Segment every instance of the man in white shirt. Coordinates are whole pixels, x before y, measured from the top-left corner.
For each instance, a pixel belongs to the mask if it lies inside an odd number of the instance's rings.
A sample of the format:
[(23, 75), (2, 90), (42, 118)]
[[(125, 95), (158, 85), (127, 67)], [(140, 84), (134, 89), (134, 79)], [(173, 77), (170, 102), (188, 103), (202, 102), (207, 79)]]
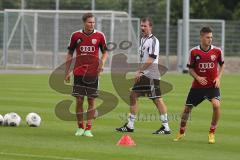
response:
[(168, 124), (167, 112), (167, 108), (163, 101), (159, 84), (160, 82), (160, 75), (158, 67), (159, 51), (159, 42), (157, 38), (152, 34), (152, 24), (153, 24), (151, 19), (149, 17), (141, 19), (141, 28), (142, 36), (139, 49), (140, 59), (140, 66), (135, 76), (135, 83), (132, 89), (130, 96), (130, 111), (127, 124), (126, 122), (124, 126), (115, 129), (118, 131), (123, 132), (134, 132), (134, 122), (136, 118), (137, 110), (138, 109), (137, 102), (138, 97), (142, 96), (146, 96), (152, 99), (157, 108), (159, 112), (162, 125), (157, 131), (153, 132), (153, 134), (170, 134), (170, 128)]

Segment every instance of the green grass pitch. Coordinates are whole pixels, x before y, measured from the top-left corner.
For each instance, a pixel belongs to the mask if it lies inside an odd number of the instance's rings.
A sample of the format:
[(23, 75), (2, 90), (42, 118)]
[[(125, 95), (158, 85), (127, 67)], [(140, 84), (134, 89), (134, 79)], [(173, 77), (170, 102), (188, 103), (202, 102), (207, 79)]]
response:
[[(239, 98), (240, 88), (239, 83), (240, 75), (236, 75), (226, 74), (222, 79), (222, 104), (221, 117), (216, 134), (216, 144), (212, 145), (208, 144), (207, 137), (212, 113), (212, 109), (209, 102), (206, 101), (193, 110), (192, 116), (188, 124), (186, 135), (182, 141), (176, 142), (172, 141), (178, 131), (179, 123), (179, 116), (182, 111), (184, 102), (192, 80), (189, 75), (173, 74), (167, 74), (162, 78), (174, 85), (174, 90), (164, 96), (165, 102), (168, 107), (168, 111), (172, 133), (171, 135), (152, 135), (151, 133), (160, 127), (160, 121), (156, 119), (151, 119), (145, 116), (158, 113), (152, 102), (147, 99), (139, 99), (139, 106), (140, 115), (135, 125), (135, 132), (130, 135), (134, 140), (137, 145), (134, 147), (120, 147), (115, 145), (123, 134), (115, 132), (115, 128), (121, 126), (125, 121), (125, 114), (128, 113), (128, 107), (121, 99), (115, 110), (94, 121), (93, 132), (95, 138), (79, 137), (75, 137), (76, 123), (63, 121), (57, 118), (54, 113), (55, 105), (62, 100), (67, 99), (75, 100), (71, 96), (67, 95), (63, 95), (54, 91), (49, 87), (48, 80), (49, 75), (43, 74), (36, 75), (20, 74), (0, 74), (0, 114), (4, 115), (9, 112), (16, 112), (21, 116), (23, 120), (19, 128), (0, 126), (0, 160), (70, 160), (173, 160), (191, 160), (195, 159), (210, 160), (214, 159), (221, 160), (235, 160), (239, 159), (240, 134), (239, 119), (240, 112), (239, 107)], [(40, 128), (29, 128), (25, 122), (25, 116), (30, 112), (35, 112), (39, 113), (43, 120)], [(102, 75), (100, 83), (100, 88), (106, 91), (116, 94), (112, 86), (110, 76), (108, 75)], [(74, 104), (71, 109), (74, 110)]]

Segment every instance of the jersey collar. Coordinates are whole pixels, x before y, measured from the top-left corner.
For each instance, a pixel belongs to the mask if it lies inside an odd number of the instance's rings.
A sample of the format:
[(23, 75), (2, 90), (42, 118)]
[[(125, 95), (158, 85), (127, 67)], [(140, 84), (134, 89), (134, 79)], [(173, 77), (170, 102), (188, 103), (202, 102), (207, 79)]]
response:
[(204, 52), (206, 53), (210, 51), (212, 49), (212, 45), (210, 46), (208, 50), (206, 50), (202, 49), (201, 45), (199, 45), (199, 49)]
[(146, 37), (142, 36), (143, 39), (148, 39), (152, 37), (154, 35), (152, 33), (147, 36)]
[(82, 30), (80, 31), (86, 35), (86, 36), (90, 36), (91, 35), (96, 32), (95, 31), (94, 29), (90, 34), (87, 34), (84, 30), (83, 28)]

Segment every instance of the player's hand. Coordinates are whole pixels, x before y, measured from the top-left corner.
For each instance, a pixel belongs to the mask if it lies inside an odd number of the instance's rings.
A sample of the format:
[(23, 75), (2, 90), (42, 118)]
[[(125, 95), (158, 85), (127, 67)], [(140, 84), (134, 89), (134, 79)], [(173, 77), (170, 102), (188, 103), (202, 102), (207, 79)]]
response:
[(65, 83), (70, 83), (70, 79), (71, 73), (70, 72), (66, 74), (64, 79)]
[(104, 69), (102, 61), (100, 61), (98, 67), (97, 71), (99, 76), (100, 76), (103, 71), (103, 67)]
[(200, 84), (204, 86), (207, 85), (208, 81), (207, 82), (206, 77), (199, 77), (201, 76), (197, 77), (196, 79)]
[(139, 81), (141, 76), (143, 75), (142, 72), (138, 71), (137, 71), (135, 75), (135, 83)]
[(98, 75), (100, 76), (103, 71), (103, 68), (101, 64), (98, 68)]
[(103, 68), (100, 68), (98, 72), (99, 77), (103, 71)]
[(219, 88), (220, 86), (220, 79), (218, 77), (213, 81), (215, 85), (215, 88)]

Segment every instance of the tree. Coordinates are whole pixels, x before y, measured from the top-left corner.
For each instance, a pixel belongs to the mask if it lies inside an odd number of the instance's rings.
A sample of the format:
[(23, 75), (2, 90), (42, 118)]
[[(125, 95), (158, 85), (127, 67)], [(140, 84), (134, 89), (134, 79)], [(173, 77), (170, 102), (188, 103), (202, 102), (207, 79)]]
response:
[(235, 8), (233, 15), (233, 20), (240, 20), (240, 3), (239, 1)]
[[(233, 20), (240, 20), (240, 0), (202, 0), (198, 1), (190, 0), (190, 18), (203, 18)], [(166, 0), (132, 0), (133, 5), (132, 12), (133, 16), (137, 17), (141, 17), (148, 16), (152, 17), (154, 22), (161, 23), (165, 23), (166, 11)], [(128, 12), (128, 0), (95, 0), (96, 4), (96, 10), (111, 10), (124, 11)], [(87, 10), (91, 10), (91, 0), (59, 0), (60, 4), (60, 9)], [(26, 5), (26, 9), (55, 9), (55, 0), (25, 0)], [(182, 17), (183, 0), (171, 0), (171, 24), (176, 24), (178, 19)], [(21, 9), (21, 0), (0, 0), (0, 9), (2, 10), (7, 8), (10, 9)]]
[(191, 18), (197, 18), (214, 19), (231, 19), (232, 11), (231, 11), (226, 8), (225, 7), (223, 3), (222, 3), (218, 0), (202, 0), (200, 1), (191, 1), (191, 5), (190, 12)]
[(8, 9), (12, 8), (10, 9), (16, 9), (20, 8), (21, 4), (21, 0), (16, 0), (18, 1), (14, 0), (1, 0), (0, 3), (0, 10)]

